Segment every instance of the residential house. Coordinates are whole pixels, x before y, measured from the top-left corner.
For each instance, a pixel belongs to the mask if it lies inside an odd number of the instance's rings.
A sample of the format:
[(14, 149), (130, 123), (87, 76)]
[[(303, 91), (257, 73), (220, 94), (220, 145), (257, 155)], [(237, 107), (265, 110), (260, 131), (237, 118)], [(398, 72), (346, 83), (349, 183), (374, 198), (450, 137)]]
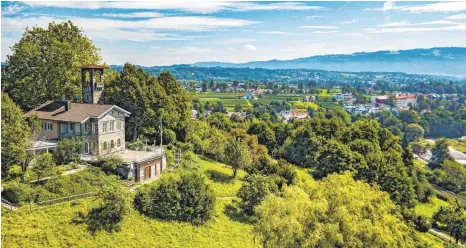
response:
[(417, 95), (416, 94), (404, 93), (397, 93), (393, 95), (397, 107), (405, 107), (409, 104), (415, 105), (416, 103), (416, 99)]
[(316, 101), (316, 97), (311, 95), (307, 95), (303, 97), (303, 102), (314, 102)]
[[(25, 114), (26, 118), (36, 114), (38, 118), (42, 123), (42, 129), (40, 135), (40, 141), (36, 142), (29, 150), (37, 150), (42, 149), (46, 146), (47, 150), (56, 148), (58, 141), (66, 138), (77, 137), (81, 137), (84, 144), (83, 159), (91, 162), (96, 160), (96, 156), (102, 156), (112, 154), (116, 154), (122, 157), (126, 164), (131, 167), (130, 172), (136, 176), (136, 180), (142, 180), (155, 179), (164, 168), (164, 158), (162, 149), (152, 152), (139, 152), (136, 157), (132, 156), (132, 151), (125, 150), (125, 118), (129, 116), (129, 112), (115, 105), (103, 104), (102, 94), (104, 87), (103, 77), (104, 67), (99, 65), (87, 65), (82, 67), (82, 97), (83, 103), (74, 103), (63, 98), (59, 101), (48, 101), (33, 109)], [(144, 156), (145, 160), (140, 160), (140, 156)]]

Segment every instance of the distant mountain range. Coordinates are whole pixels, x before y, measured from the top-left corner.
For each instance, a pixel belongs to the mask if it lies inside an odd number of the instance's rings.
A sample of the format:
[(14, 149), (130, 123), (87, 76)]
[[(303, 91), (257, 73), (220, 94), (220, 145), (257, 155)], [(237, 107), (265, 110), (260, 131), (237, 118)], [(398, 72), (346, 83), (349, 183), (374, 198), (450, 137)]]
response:
[(417, 49), (394, 51), (384, 51), (356, 53), (347, 55), (343, 54), (314, 56), (289, 60), (281, 60), (255, 61), (244, 63), (206, 62), (200, 62), (190, 65), (196, 67), (217, 67), (240, 68), (290, 69), (315, 69), (331, 71), (364, 72), (401, 72), (413, 74), (425, 74), (441, 76), (452, 76), (462, 78), (466, 78), (466, 47), (438, 47), (427, 49)]

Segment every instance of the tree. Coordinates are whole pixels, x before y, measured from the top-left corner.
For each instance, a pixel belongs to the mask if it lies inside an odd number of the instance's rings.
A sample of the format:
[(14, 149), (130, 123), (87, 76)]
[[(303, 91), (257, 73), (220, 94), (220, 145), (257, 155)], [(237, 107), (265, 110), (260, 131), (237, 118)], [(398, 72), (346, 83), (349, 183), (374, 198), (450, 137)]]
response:
[(75, 136), (77, 137), (67, 138), (63, 139), (58, 142), (56, 152), (54, 153), (54, 157), (58, 164), (66, 164), (71, 162), (75, 162), (79, 160), (84, 149), (84, 142), (83, 144), (82, 139), (83, 138)]
[(39, 155), (35, 158), (34, 165), (31, 170), (37, 177), (37, 181), (39, 181), (42, 176), (45, 175), (50, 174), (48, 173), (52, 172), (55, 167), (55, 162), (54, 162), (52, 154), (48, 153), (44, 153), (44, 154)]
[(437, 223), (441, 223), (446, 225), (446, 230), (451, 236), (455, 238), (456, 244), (458, 241), (465, 242), (466, 240), (466, 219), (464, 216), (464, 211), (458, 203), (454, 205), (446, 206), (441, 206), (438, 211), (434, 213), (433, 218)]
[(138, 211), (147, 216), (154, 218), (183, 221), (190, 222), (196, 225), (203, 224), (212, 217), (215, 200), (215, 196), (213, 190), (204, 181), (203, 175), (198, 172), (188, 171), (183, 171), (180, 175), (170, 174), (165, 177), (163, 177), (154, 184), (150, 184), (139, 189), (136, 194), (133, 204)]
[(88, 226), (88, 230), (93, 234), (99, 230), (104, 230), (108, 232), (119, 231), (120, 229), (120, 224), (123, 220), (125, 215), (129, 212), (129, 200), (127, 191), (119, 185), (115, 184), (116, 185), (104, 186), (99, 192), (99, 198), (102, 200), (101, 205), (90, 210), (86, 218), (86, 222)]
[(432, 151), (432, 155), (428, 165), (431, 169), (441, 168), (445, 160), (450, 160), (451, 156), (449, 150), (446, 140), (440, 139), (441, 140), (436, 140), (435, 146)]
[(248, 166), (251, 164), (251, 157), (250, 153), (249, 148), (246, 144), (242, 142), (239, 138), (233, 137), (232, 139), (231, 137), (225, 148), (225, 163), (229, 164), (233, 169), (233, 176), (231, 177), (235, 178), (237, 174), (237, 170)]
[(189, 95), (169, 72), (162, 72), (159, 77), (152, 77), (150, 74), (135, 66), (127, 63), (121, 72), (116, 74), (105, 80), (106, 86), (104, 94), (104, 99), (107, 104), (114, 104), (131, 112), (131, 115), (126, 122), (126, 135), (132, 139), (137, 139), (140, 134), (153, 133), (153, 129), (158, 129), (161, 119), (164, 127), (175, 131), (179, 140), (184, 140), (189, 121), (191, 117), (191, 100)]
[(237, 196), (242, 199), (241, 206), (244, 212), (249, 215), (254, 215), (254, 208), (258, 205), (270, 194), (274, 194), (278, 193), (278, 188), (273, 178), (269, 176), (266, 176), (258, 174), (254, 174), (249, 176), (248, 176), (242, 186), (238, 191)]
[(406, 146), (409, 144), (409, 143), (418, 141), (419, 139), (420, 138), (424, 136), (424, 130), (420, 125), (416, 124), (408, 124), (406, 128), (405, 127), (405, 131), (403, 139), (403, 145)]
[(301, 188), (297, 186), (285, 187), (282, 192), (282, 196), (268, 195), (265, 199), (256, 209), (258, 220), (254, 227), (254, 231), (257, 235), (263, 247), (356, 247), (414, 247), (413, 229), (404, 223), (396, 206), (389, 198), (387, 194), (363, 182), (354, 180), (350, 174), (332, 175), (321, 181), (304, 181)]
[(418, 114), (416, 111), (412, 110), (405, 110), (399, 112), (398, 117), (401, 121), (409, 124), (413, 124), (419, 123), (420, 119)]
[(23, 116), (23, 112), (21, 110), (9, 97), (6, 93), (2, 93), (2, 98), (1, 111), (2, 115), (1, 120), (1, 167), (2, 171), (1, 174), (2, 178), (7, 178), (10, 166), (17, 164), (22, 164), (26, 158), (26, 150), (29, 146), (28, 139), (30, 135), (28, 126)]
[(259, 143), (266, 145), (266, 146), (269, 150), (273, 150), (276, 144), (276, 139), (274, 131), (269, 126), (266, 122), (262, 121), (255, 121), (249, 126), (248, 133), (249, 134), (257, 135)]
[(335, 140), (332, 139), (325, 142), (323, 146), (320, 149), (316, 156), (316, 168), (313, 174), (316, 178), (321, 178), (335, 172), (338, 173), (346, 171), (349, 171), (357, 174), (359, 170), (364, 170), (367, 166), (365, 161), (361, 154), (351, 151), (349, 147)]
[(51, 22), (46, 29), (35, 25), (32, 29), (27, 29), (22, 35), (21, 39), (11, 47), (12, 55), (8, 55), (6, 61), (8, 65), (8, 69), (5, 74), (4, 88), (12, 97), (17, 104), (23, 109), (28, 110), (39, 105), (48, 100), (58, 99), (64, 94), (68, 99), (72, 99), (77, 95), (81, 95), (81, 74), (80, 66), (88, 64), (95, 64), (100, 61), (99, 50), (93, 45), (91, 40), (84, 35), (82, 30), (70, 21), (66, 22), (58, 23)]

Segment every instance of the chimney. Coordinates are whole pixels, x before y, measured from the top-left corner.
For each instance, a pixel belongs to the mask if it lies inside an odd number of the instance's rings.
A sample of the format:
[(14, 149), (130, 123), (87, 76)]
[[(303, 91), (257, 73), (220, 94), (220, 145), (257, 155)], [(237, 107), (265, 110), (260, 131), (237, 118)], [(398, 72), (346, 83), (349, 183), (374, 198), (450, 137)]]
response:
[(65, 106), (65, 111), (67, 111), (71, 109), (71, 102), (72, 101), (68, 100), (64, 103), (66, 103)]
[(61, 100), (61, 101), (64, 105), (65, 107), (65, 111), (67, 111), (71, 109), (71, 102), (70, 100), (66, 100), (66, 96), (64, 95), (62, 95)]

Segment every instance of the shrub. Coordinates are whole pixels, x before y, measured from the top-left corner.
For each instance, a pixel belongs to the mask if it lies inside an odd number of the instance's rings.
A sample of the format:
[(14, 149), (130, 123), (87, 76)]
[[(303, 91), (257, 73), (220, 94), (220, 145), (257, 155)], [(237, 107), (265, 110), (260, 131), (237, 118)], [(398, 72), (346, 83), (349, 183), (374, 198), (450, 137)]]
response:
[(254, 215), (254, 208), (258, 205), (264, 200), (267, 195), (272, 194), (276, 194), (278, 191), (278, 187), (275, 182), (273, 178), (265, 176), (258, 174), (248, 176), (242, 186), (239, 190), (237, 196), (242, 199), (241, 207), (246, 214), (250, 215)]
[(102, 169), (105, 173), (110, 174), (118, 174), (117, 169), (123, 166), (124, 160), (123, 162), (122, 158), (116, 155), (112, 155), (112, 156), (99, 157), (97, 163)]
[(415, 226), (416, 230), (420, 231), (421, 232), (427, 232), (431, 227), (432, 229), (432, 224), (428, 221), (426, 217), (420, 216), (418, 216), (415, 221)]
[(102, 201), (101, 205), (97, 207), (90, 210), (86, 218), (88, 229), (92, 234), (99, 230), (104, 230), (108, 232), (119, 231), (120, 229), (120, 224), (123, 219), (124, 215), (129, 211), (129, 206), (127, 194), (128, 194), (126, 190), (117, 185), (118, 186), (113, 187), (109, 186), (104, 187), (99, 193), (100, 198), (101, 196)]
[(2, 193), (2, 197), (3, 197), (7, 200), (12, 203), (21, 203), (30, 202), (32, 199), (32, 191), (31, 187), (27, 184), (22, 183), (18, 182), (14, 181), (16, 182), (11, 182), (7, 184), (4, 184)]
[(213, 211), (215, 199), (214, 192), (204, 181), (204, 178), (201, 173), (184, 171), (179, 175), (170, 174), (166, 177), (161, 178), (157, 183), (148, 185), (137, 192), (133, 203), (136, 209), (145, 215), (154, 218), (191, 222), (192, 224), (197, 225), (204, 223), (211, 218)]

